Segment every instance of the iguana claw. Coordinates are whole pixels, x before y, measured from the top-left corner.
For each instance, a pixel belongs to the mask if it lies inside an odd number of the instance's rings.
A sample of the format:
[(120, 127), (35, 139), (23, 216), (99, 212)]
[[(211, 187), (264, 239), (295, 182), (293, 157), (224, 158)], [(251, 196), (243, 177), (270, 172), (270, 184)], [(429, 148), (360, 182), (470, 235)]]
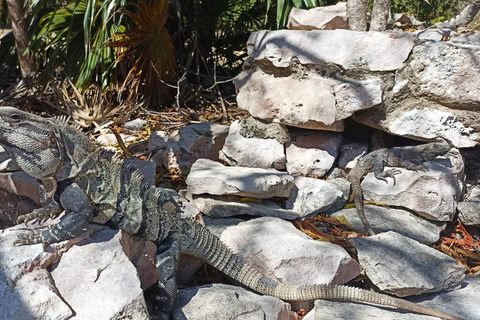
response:
[(40, 243), (44, 243), (44, 246), (48, 245), (48, 244), (44, 242), (40, 232), (36, 230), (28, 230), (21, 233), (20, 233), (16, 236), (16, 240), (14, 241), (14, 245), (17, 246), (35, 244)]

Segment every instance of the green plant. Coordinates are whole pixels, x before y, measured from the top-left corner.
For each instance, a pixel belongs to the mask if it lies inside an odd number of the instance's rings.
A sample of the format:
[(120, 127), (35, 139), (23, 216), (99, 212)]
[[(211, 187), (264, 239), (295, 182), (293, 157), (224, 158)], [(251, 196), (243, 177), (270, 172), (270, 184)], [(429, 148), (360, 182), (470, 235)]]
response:
[(166, 28), (165, 24), (168, 14), (169, 0), (140, 0), (138, 4), (132, 3), (128, 5), (135, 7), (136, 11), (123, 9), (123, 13), (130, 18), (134, 24), (134, 27), (124, 32), (115, 35), (116, 41), (108, 43), (108, 47), (127, 48), (124, 50), (121, 49), (117, 60), (128, 66), (129, 71), (125, 78), (123, 87), (129, 90), (138, 90), (138, 85), (143, 84), (143, 92), (147, 98), (151, 98), (153, 105), (159, 106), (165, 102), (170, 97), (168, 84), (175, 83), (177, 70), (174, 45)]
[(441, 16), (445, 20), (452, 18), (456, 14), (458, 14), (460, 0), (424, 0), (420, 1), (416, 0), (392, 0), (391, 4), (391, 8), (392, 12), (397, 13), (402, 13), (413, 14), (417, 19), (421, 21), (432, 22), (436, 19), (437, 21)]
[(93, 81), (98, 81), (105, 90), (111, 82), (115, 82), (116, 75), (114, 68), (115, 54), (113, 49), (105, 45), (120, 26), (122, 17), (117, 14), (118, 7), (124, 4), (125, 0), (116, 1), (112, 0), (101, 1), (95, 0), (75, 0), (63, 6), (61, 1), (57, 1), (54, 7), (47, 5), (46, 1), (36, 1), (32, 4), (35, 14), (41, 15), (46, 8), (50, 8), (47, 13), (43, 14), (40, 19), (38, 28), (31, 38), (30, 50), (34, 52), (37, 60), (40, 79), (45, 83), (61, 72), (61, 78), (68, 77), (74, 79), (76, 88), (87, 89)]

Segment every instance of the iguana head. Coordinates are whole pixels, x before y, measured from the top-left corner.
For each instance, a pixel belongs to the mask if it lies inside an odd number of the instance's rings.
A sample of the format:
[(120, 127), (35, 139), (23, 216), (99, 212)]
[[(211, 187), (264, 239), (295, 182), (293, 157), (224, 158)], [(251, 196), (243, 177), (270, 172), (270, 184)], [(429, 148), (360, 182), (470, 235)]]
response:
[(422, 145), (423, 149), (422, 152), (423, 158), (427, 161), (433, 160), (434, 159), (439, 156), (446, 155), (451, 149), (451, 148), (447, 142), (431, 142), (433, 143), (429, 143)]
[(61, 162), (61, 150), (58, 141), (57, 130), (50, 120), (10, 107), (0, 107), (0, 143), (5, 149), (12, 159), (20, 168), (33, 177), (40, 179), (52, 178)]

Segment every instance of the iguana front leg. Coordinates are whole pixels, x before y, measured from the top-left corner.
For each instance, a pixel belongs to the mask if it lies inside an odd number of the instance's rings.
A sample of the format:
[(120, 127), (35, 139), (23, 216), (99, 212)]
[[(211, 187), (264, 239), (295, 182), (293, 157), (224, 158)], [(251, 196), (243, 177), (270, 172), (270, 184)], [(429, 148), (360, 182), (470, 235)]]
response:
[(395, 175), (397, 175), (401, 173), (400, 169), (395, 168), (387, 170), (384, 170), (384, 164), (382, 160), (376, 160), (374, 164), (374, 175), (376, 179), (384, 181), (385, 183), (389, 183), (388, 182), (387, 178), (393, 178), (393, 182), (394, 186), (396, 184), (396, 180)]
[(24, 245), (42, 243), (46, 246), (50, 244), (73, 238), (83, 232), (84, 228), (90, 220), (92, 216), (92, 206), (89, 199), (84, 192), (84, 191), (74, 184), (66, 187), (60, 196), (60, 202), (62, 207), (65, 208), (66, 212), (65, 216), (61, 219), (59, 223), (48, 229), (24, 231), (18, 235), (14, 245)]
[(17, 224), (24, 223), (27, 227), (29, 222), (34, 222), (38, 221), (41, 226), (46, 220), (55, 218), (59, 214), (63, 211), (63, 210), (59, 203), (52, 199), (52, 202), (43, 207), (34, 210), (30, 213), (24, 215), (20, 215), (17, 219)]
[(159, 278), (156, 296), (155, 312), (154, 312), (156, 320), (169, 320), (172, 309), (177, 293), (177, 286), (176, 275), (178, 267), (178, 263), (180, 256), (180, 243), (171, 236), (170, 236), (161, 242), (157, 249), (155, 261)]
[(408, 160), (406, 160), (402, 162), (402, 167), (403, 167), (410, 170), (417, 171), (428, 172), (428, 168), (423, 164), (423, 160), (422, 163), (421, 163), (414, 161)]

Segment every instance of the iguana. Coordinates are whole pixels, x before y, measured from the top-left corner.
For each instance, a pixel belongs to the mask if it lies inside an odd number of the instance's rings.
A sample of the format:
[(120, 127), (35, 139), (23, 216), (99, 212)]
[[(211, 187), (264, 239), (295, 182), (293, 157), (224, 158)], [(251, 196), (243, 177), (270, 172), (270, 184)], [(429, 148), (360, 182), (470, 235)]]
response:
[(420, 145), (388, 148), (379, 149), (372, 152), (359, 159), (357, 163), (346, 176), (351, 183), (354, 202), (358, 215), (369, 234), (373, 235), (375, 234), (368, 222), (365, 215), (363, 201), (363, 195), (361, 187), (361, 181), (369, 172), (373, 172), (376, 178), (388, 183), (387, 178), (392, 178), (395, 185), (396, 181), (395, 175), (400, 174), (400, 170), (396, 168), (384, 170), (384, 166), (397, 167), (403, 167), (410, 170), (427, 172), (428, 168), (422, 163), (435, 159), (436, 157), (444, 155), (450, 151), (450, 146), (445, 142), (434, 142)]
[(375, 292), (341, 285), (318, 285), (306, 286), (281, 283), (262, 274), (234, 253), (204, 226), (180, 217), (181, 209), (166, 190), (147, 183), (141, 172), (105, 151), (74, 127), (62, 121), (44, 118), (9, 107), (0, 107), (0, 142), (16, 164), (29, 175), (40, 180), (56, 181), (56, 192), (51, 203), (19, 218), (18, 223), (49, 219), (65, 209), (65, 214), (56, 225), (48, 229), (30, 229), (18, 234), (15, 245), (24, 245), (42, 243), (46, 245), (75, 237), (80, 234), (88, 222), (111, 225), (143, 238), (154, 241), (158, 246), (156, 261), (159, 277), (155, 316), (160, 319), (168, 319), (176, 293), (175, 274), (178, 256), (182, 252), (196, 256), (247, 287), (260, 293), (291, 301), (320, 299), (354, 301), (378, 304), (447, 319), (457, 320), (461, 318), (414, 303)]

